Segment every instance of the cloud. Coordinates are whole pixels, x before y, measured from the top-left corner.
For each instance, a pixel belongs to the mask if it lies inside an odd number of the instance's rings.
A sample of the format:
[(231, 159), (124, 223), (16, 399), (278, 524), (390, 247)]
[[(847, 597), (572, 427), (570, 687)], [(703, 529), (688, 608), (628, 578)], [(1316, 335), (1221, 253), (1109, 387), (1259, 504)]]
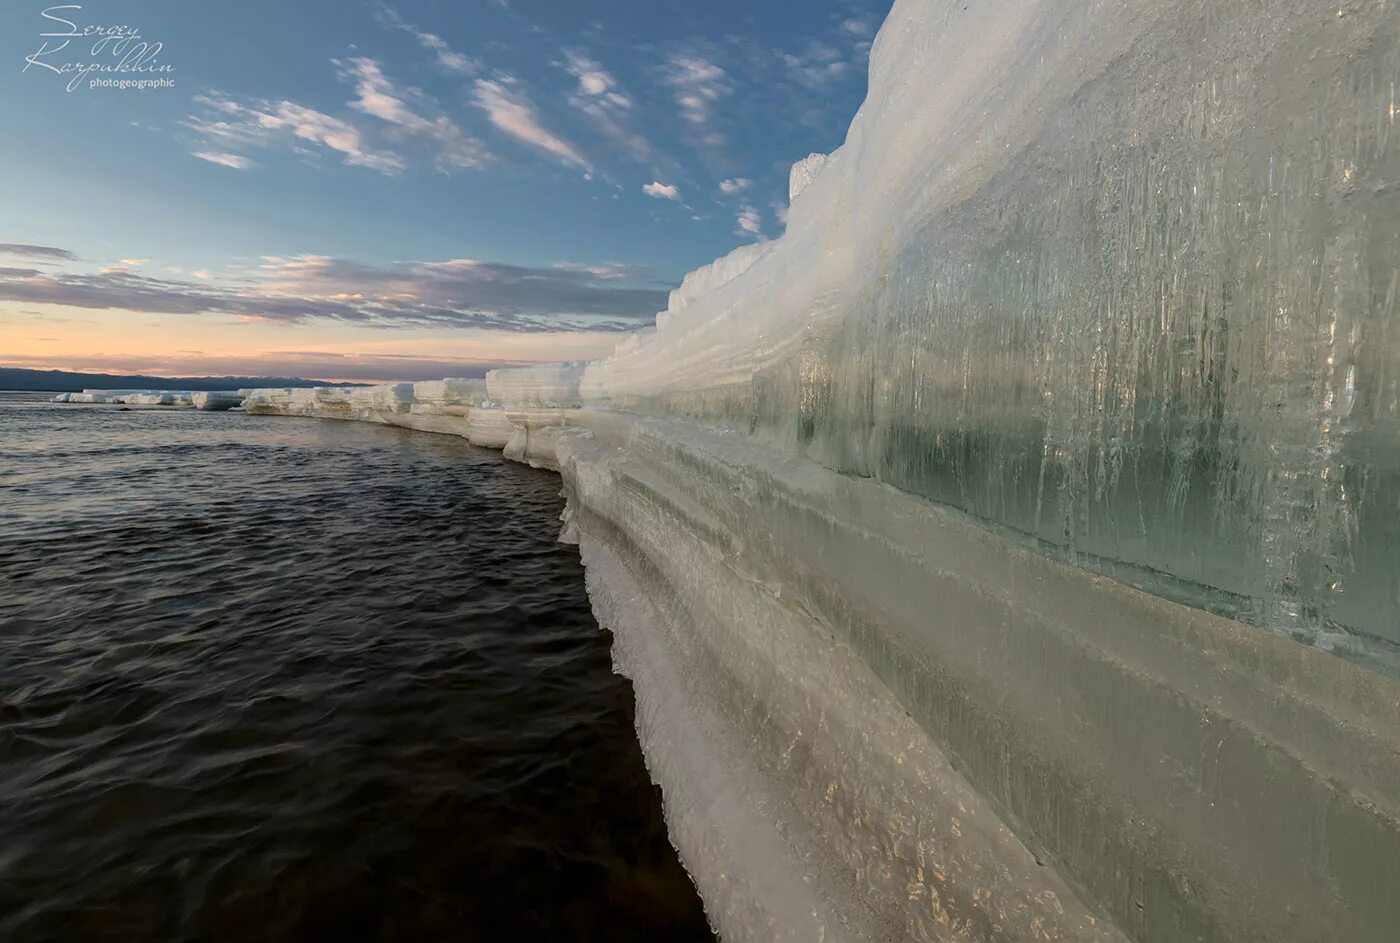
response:
[(869, 37), (874, 31), (873, 23), (866, 17), (853, 17), (842, 21), (839, 28), (843, 32), (856, 37)]
[(719, 187), (720, 191), (726, 195), (733, 195), (748, 189), (754, 182), (750, 179), (741, 177), (726, 179), (720, 182)]
[(713, 126), (715, 119), (714, 109), (718, 100), (731, 92), (725, 71), (709, 59), (699, 54), (687, 53), (675, 53), (668, 58), (663, 81), (673, 89), (681, 118), (695, 130), (701, 142), (709, 146), (718, 146), (724, 143), (724, 136)]
[(287, 258), (267, 258), (253, 276), (229, 284), (200, 271), (198, 281), (155, 278), (120, 267), (99, 272), (46, 274), (33, 269), (0, 269), (0, 301), (165, 314), (213, 314), (267, 321), (294, 322), (316, 319), (380, 327), (431, 326), (497, 328), (519, 332), (631, 330), (665, 306), (667, 292), (659, 287), (635, 287), (641, 270), (612, 264), (598, 270), (585, 266), (526, 267), (466, 259), (375, 266), (323, 256), (304, 255)]
[(631, 127), (631, 115), (635, 105), (632, 98), (623, 91), (615, 77), (605, 70), (601, 64), (576, 50), (565, 50), (564, 69), (577, 80), (576, 89), (570, 93), (568, 100), (572, 107), (591, 118), (602, 132), (619, 146), (623, 152), (638, 162), (646, 163), (654, 160), (654, 149), (647, 139)]
[(288, 100), (275, 101), (259, 100), (241, 103), (218, 92), (196, 96), (195, 101), (205, 109), (206, 116), (191, 116), (184, 124), (206, 140), (223, 144), (267, 146), (281, 135), (289, 135), (298, 140), (325, 147), (341, 154), (346, 165), (370, 168), (389, 175), (399, 173), (404, 167), (403, 159), (392, 152), (370, 148), (358, 129), (342, 120)]
[(788, 221), (789, 209), (789, 205), (779, 200), (774, 200), (771, 205), (775, 218), (780, 225), (786, 226)]
[(128, 267), (138, 267), (148, 265), (151, 259), (141, 258), (128, 258), (120, 260), (121, 264)]
[(37, 245), (0, 243), (0, 255), (18, 256), (48, 260), (61, 260), (72, 261), (77, 259), (76, 255), (68, 250), (54, 247)]
[(404, 20), (396, 10), (386, 4), (381, 3), (376, 5), (375, 11), (378, 19), (390, 27), (401, 30), (415, 37), (423, 47), (433, 54), (438, 65), (447, 72), (467, 76), (474, 75), (480, 71), (481, 65), (477, 60), (452, 49), (446, 41), (436, 34), (419, 29)]
[(483, 143), (465, 132), (446, 116), (425, 117), (408, 104), (408, 99), (413, 98), (421, 111), (431, 107), (431, 101), (418, 90), (399, 90), (383, 73), (381, 65), (372, 59), (358, 57), (345, 60), (333, 60), (343, 76), (354, 82), (357, 97), (349, 103), (351, 108), (390, 124), (410, 134), (425, 138), (435, 146), (438, 168), (481, 168), (490, 162), (491, 154)]
[(601, 64), (576, 51), (566, 51), (566, 68), (578, 81), (578, 93), (591, 98), (602, 98), (608, 96), (616, 96), (615, 102), (619, 107), (630, 108), (633, 104), (628, 97), (615, 90), (618, 84), (615, 78), (603, 68)]
[(761, 230), (761, 217), (759, 211), (750, 205), (744, 205), (736, 217), (736, 234), (757, 236), (762, 238), (763, 234)]
[(169, 377), (227, 377), (312, 378), (333, 381), (377, 382), (431, 380), (447, 377), (480, 377), (493, 368), (527, 365), (534, 361), (369, 352), (298, 351), (268, 351), (243, 354), (208, 354), (198, 351), (178, 351), (173, 355), (131, 354), (50, 354), (4, 355), (5, 366)]
[(226, 152), (208, 151), (195, 151), (191, 154), (196, 158), (236, 170), (244, 170), (255, 166), (253, 161), (243, 156)]
[(643, 192), (650, 196), (657, 198), (661, 198), (678, 201), (680, 198), (679, 189), (675, 186), (654, 181), (643, 186)]
[(799, 54), (787, 53), (779, 55), (783, 62), (794, 76), (809, 86), (821, 86), (840, 80), (847, 75), (850, 64), (839, 50), (833, 46), (811, 39)]
[(628, 279), (640, 280), (648, 278), (651, 270), (648, 266), (609, 262), (600, 264), (587, 264), (567, 262), (555, 263), (555, 268), (579, 272), (585, 272), (603, 280)]
[(475, 84), (474, 100), (498, 129), (524, 143), (548, 154), (563, 163), (587, 168), (590, 164), (571, 144), (544, 128), (533, 104), (517, 86), (513, 77), (503, 75), (494, 80), (478, 79)]

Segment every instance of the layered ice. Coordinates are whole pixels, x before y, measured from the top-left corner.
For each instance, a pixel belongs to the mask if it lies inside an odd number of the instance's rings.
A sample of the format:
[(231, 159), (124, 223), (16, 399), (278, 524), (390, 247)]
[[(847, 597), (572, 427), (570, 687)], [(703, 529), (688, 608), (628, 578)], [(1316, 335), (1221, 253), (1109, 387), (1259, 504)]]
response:
[(586, 363), (575, 363), (492, 370), (487, 372), (486, 381), (489, 396), (494, 400), (521, 408), (549, 408), (580, 406), (580, 383)]
[(449, 378), (439, 381), (425, 381), (414, 384), (411, 411), (417, 413), (447, 415), (465, 415), (473, 408), (491, 407), (485, 378)]
[(559, 470), (568, 501), (564, 537), (578, 542), (598, 620), (614, 632), (616, 665), (636, 686), (638, 732), (679, 850), (725, 940), (1392, 940), (1400, 918), (1400, 576), (1400, 132), (1400, 9), (1388, 2), (1228, 4), (1146, 0), (898, 1), (873, 45), (869, 97), (836, 152), (798, 162), (786, 235), (735, 252), (687, 276), (656, 321), (601, 362), (491, 372), (485, 386), (494, 407), (447, 414), (446, 386), (334, 404), (256, 390), (248, 411), (357, 418), (459, 434), (489, 413), (508, 456)]

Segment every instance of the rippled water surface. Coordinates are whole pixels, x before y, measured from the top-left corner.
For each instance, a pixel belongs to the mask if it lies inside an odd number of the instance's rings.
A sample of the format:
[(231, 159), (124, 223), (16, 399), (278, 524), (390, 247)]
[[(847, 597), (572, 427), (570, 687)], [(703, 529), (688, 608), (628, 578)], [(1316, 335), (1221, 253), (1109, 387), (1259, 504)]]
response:
[(0, 394), (0, 940), (309, 940), (708, 939), (696, 892), (674, 856), (634, 735), (631, 686), (610, 669), (609, 639), (591, 617), (576, 551), (558, 543), (558, 479), (453, 438), (352, 423), (49, 404), (32, 395)]

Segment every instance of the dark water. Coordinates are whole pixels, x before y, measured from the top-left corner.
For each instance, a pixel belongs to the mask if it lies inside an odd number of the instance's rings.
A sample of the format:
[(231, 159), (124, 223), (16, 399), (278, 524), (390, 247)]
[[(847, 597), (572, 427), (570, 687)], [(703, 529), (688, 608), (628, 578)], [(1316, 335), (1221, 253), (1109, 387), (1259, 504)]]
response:
[(631, 685), (610, 670), (609, 639), (591, 619), (576, 551), (557, 543), (558, 479), (454, 439), (361, 424), (37, 403), (34, 396), (0, 394), (0, 940), (306, 941), (325, 940), (697, 940), (710, 938), (696, 894), (674, 855), (634, 736)]

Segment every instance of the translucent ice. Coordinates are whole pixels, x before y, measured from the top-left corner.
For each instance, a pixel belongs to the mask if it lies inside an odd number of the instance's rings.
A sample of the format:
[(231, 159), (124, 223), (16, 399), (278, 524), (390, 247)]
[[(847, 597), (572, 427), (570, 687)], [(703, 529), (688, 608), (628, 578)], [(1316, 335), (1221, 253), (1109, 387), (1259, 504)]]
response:
[(840, 150), (796, 164), (787, 234), (721, 265), (727, 277), (689, 276), (650, 335), (589, 370), (583, 388), (619, 406), (692, 416), (755, 435), (847, 473), (865, 476), (961, 509), (1065, 558), (1151, 590), (1364, 658), (1395, 659), (1400, 625), (1400, 332), (1395, 327), (1400, 258), (1400, 143), (1392, 88), (1400, 81), (1395, 4), (1186, 4), (1148, 0), (974, 4), (900, 0), (874, 42), (869, 95)]

